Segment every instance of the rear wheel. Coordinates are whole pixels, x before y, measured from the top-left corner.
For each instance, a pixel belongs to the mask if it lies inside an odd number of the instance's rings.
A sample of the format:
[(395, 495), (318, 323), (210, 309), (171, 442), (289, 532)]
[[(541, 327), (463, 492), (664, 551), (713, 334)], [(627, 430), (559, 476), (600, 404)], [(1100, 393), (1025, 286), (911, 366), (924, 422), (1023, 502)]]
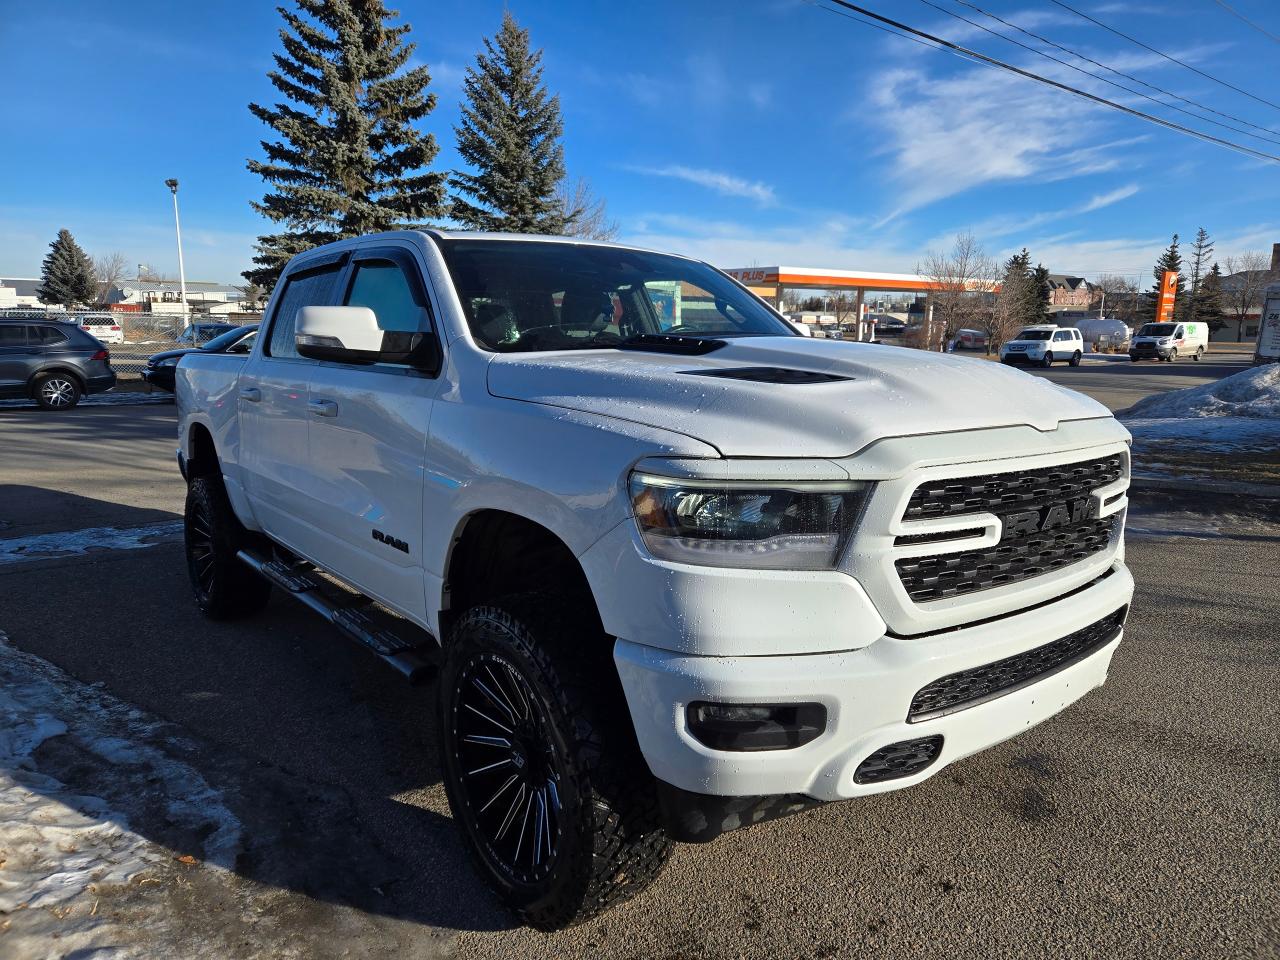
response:
[(672, 846), (662, 827), (655, 785), (638, 747), (606, 638), (562, 613), (571, 605), (545, 596), (524, 596), (468, 610), (453, 629), (439, 683), (442, 766), (450, 805), (483, 876), (523, 921), (542, 929), (556, 929), (580, 922), (640, 892), (660, 873)]
[(242, 618), (258, 612), (268, 603), (271, 588), (269, 583), (236, 557), (239, 551), (253, 545), (252, 536), (235, 517), (220, 476), (196, 476), (190, 483), (186, 500), (185, 519), (185, 548), (188, 571), (197, 604), (204, 615), (215, 620)]
[(1198, 347), (1193, 357), (1193, 361), (1199, 362), (1202, 358), (1205, 352), (1203, 347)]
[(36, 382), (33, 390), (35, 398), (41, 407), (47, 410), (62, 410), (74, 408), (79, 402), (82, 392), (79, 383), (71, 375), (56, 373), (40, 377)]
[(1052, 352), (1046, 352), (1040, 363), (1041, 367), (1048, 368), (1052, 365), (1054, 358)]
[(1076, 351), (1073, 355), (1068, 364), (1073, 367), (1077, 367), (1081, 364), (1082, 355), (1080, 351)]

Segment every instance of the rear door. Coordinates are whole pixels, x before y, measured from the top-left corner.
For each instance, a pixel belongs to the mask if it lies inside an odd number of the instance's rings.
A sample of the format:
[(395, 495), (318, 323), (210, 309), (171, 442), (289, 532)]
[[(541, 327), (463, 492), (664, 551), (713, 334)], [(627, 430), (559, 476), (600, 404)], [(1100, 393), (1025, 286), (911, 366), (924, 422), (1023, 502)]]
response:
[[(426, 622), (422, 543), (424, 466), (432, 408), (440, 380), (435, 374), (402, 364), (348, 364), (326, 361), (311, 368), (309, 402), (310, 462), (303, 499), (317, 534), (312, 559), (375, 598), (422, 622)], [(356, 251), (345, 279), (340, 303), (372, 308), (381, 329), (409, 336), (437, 336), (429, 290), (413, 247), (389, 243)]]
[(25, 395), (28, 379), (33, 367), (34, 355), (37, 348), (31, 345), (28, 326), (21, 323), (0, 323), (0, 393), (8, 395)]
[(244, 486), (256, 519), (266, 532), (303, 555), (315, 560), (316, 533), (303, 518), (310, 513), (302, 502), (309, 487), (308, 413), (309, 381), (317, 362), (298, 356), (294, 336), (297, 310), (304, 306), (333, 304), (339, 293), (339, 280), (346, 269), (347, 252), (318, 259), (312, 258), (295, 267), (282, 278), (265, 330), (262, 348), (246, 366), (238, 385), (237, 407), (241, 434), (240, 463)]

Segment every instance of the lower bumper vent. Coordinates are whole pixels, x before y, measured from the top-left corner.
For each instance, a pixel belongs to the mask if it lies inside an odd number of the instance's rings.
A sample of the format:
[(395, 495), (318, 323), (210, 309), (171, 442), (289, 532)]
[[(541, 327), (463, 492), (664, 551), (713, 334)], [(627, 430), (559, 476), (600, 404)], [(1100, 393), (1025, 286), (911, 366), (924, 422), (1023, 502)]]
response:
[(1005, 695), (1072, 665), (1110, 643), (1124, 624), (1127, 607), (1123, 607), (1100, 620), (1055, 641), (1005, 659), (942, 677), (919, 690), (911, 702), (907, 719), (911, 724), (947, 715)]
[(911, 776), (931, 766), (940, 754), (944, 739), (940, 734), (896, 743), (881, 748), (870, 755), (859, 765), (854, 775), (854, 782), (858, 784), (871, 784)]

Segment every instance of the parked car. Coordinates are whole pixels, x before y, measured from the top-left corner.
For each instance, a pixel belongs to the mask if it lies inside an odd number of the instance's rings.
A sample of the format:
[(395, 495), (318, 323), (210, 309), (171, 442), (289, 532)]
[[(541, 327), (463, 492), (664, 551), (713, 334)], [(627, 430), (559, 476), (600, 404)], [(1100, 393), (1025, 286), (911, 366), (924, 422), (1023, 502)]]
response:
[[(194, 600), (206, 617), (223, 620), (261, 612), (273, 589), (302, 603), (409, 678), (433, 681), (442, 777), (455, 821), (480, 872), (526, 923), (555, 929), (597, 914), (639, 892), (659, 874), (675, 840), (701, 842), (761, 819), (913, 785), (1054, 715), (1105, 681), (1134, 591), (1122, 547), (1129, 478), (1129, 433), (1094, 399), (992, 364), (925, 352), (806, 337), (729, 277), (704, 262), (609, 243), (423, 230), (348, 239), (300, 253), (285, 268), (247, 361), (196, 350), (177, 366), (178, 466), (187, 482), (185, 551)], [(666, 327), (651, 294), (683, 291), (682, 321)], [(331, 591), (335, 579), (376, 604)]]
[(1052, 325), (1036, 325), (1025, 328), (1013, 339), (1002, 345), (1000, 352), (1001, 362), (1006, 364), (1029, 363), (1048, 368), (1055, 362), (1067, 361), (1071, 367), (1079, 366), (1084, 350), (1083, 338), (1078, 328)]
[(985, 332), (974, 329), (962, 329), (957, 332), (956, 343), (956, 349), (983, 350), (987, 349), (988, 338)]
[(237, 326), (199, 346), (164, 351), (151, 356), (141, 374), (143, 380), (153, 387), (170, 392), (174, 391), (174, 372), (182, 357), (194, 352), (221, 353), (248, 356), (255, 338), (258, 324)]
[(76, 318), (76, 322), (82, 330), (92, 335), (101, 342), (120, 344), (125, 342), (123, 329), (119, 318), (109, 313), (99, 313), (83, 314)]
[(62, 410), (74, 407), (83, 395), (110, 390), (116, 383), (116, 375), (110, 366), (110, 353), (102, 343), (72, 322), (0, 319), (0, 398), (31, 397), (46, 410)]
[(197, 347), (234, 329), (236, 325), (224, 322), (198, 322), (189, 324), (175, 339), (176, 343)]
[(1161, 323), (1145, 323), (1130, 341), (1129, 354), (1131, 361), (1136, 362), (1141, 359), (1155, 359), (1172, 362), (1183, 356), (1199, 361), (1207, 349), (1209, 326), (1204, 323), (1183, 323), (1165, 322)]

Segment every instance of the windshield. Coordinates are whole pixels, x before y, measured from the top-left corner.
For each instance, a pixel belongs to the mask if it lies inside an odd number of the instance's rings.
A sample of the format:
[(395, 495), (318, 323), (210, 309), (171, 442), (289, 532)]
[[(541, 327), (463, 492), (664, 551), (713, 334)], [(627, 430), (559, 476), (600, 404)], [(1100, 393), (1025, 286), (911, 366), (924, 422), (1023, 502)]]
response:
[(760, 335), (797, 336), (797, 332), (736, 283), (705, 264), (676, 257), (628, 249), (564, 242), (452, 239), (439, 242), (474, 339), (484, 348), (501, 352), (518, 352), (608, 348), (645, 333), (697, 337), (726, 337)]
[(1156, 336), (1163, 337), (1173, 335), (1175, 328), (1175, 324), (1169, 323), (1149, 323), (1143, 325), (1139, 332), (1139, 336)]
[(1021, 331), (1015, 339), (1020, 340), (1050, 340), (1055, 331), (1051, 330), (1033, 330), (1029, 329)]
[(218, 351), (224, 349), (234, 343), (237, 339), (243, 335), (243, 327), (237, 327), (229, 331), (213, 338), (201, 346), (201, 350), (214, 351)]

